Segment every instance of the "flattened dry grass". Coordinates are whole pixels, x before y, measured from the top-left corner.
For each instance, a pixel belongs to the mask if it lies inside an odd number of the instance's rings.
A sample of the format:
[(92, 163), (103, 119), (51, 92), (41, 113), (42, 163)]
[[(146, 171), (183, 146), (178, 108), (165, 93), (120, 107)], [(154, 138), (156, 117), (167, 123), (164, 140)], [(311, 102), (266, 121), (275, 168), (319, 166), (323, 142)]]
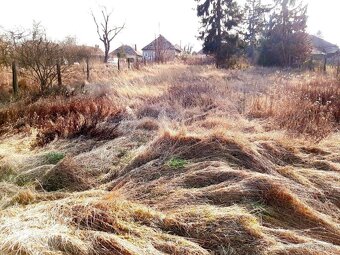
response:
[[(29, 153), (47, 151), (62, 151), (67, 156), (55, 165), (36, 166), (18, 175), (33, 180), (34, 187), (21, 187), (8, 183), (13, 178), (5, 178), (0, 187), (0, 254), (44, 254), (107, 255), (112, 254), (135, 255), (139, 254), (228, 255), (338, 254), (340, 243), (339, 215), (340, 211), (339, 181), (340, 161), (339, 138), (334, 125), (336, 118), (335, 100), (320, 110), (334, 117), (325, 121), (311, 122), (319, 124), (331, 122), (330, 136), (317, 143), (322, 138), (304, 139), (294, 135), (294, 125), (280, 126), (275, 117), (291, 116), (284, 111), (292, 113), (300, 101), (313, 102), (317, 100), (323, 104), (333, 92), (311, 83), (304, 75), (263, 69), (223, 71), (210, 67), (174, 64), (154, 67), (136, 72), (122, 72), (113, 78), (112, 91), (108, 96), (96, 97), (91, 94), (83, 97), (59, 98), (55, 104), (47, 100), (30, 104), (26, 109), (37, 109), (39, 117), (27, 123), (41, 132), (45, 129), (52, 132), (51, 137), (78, 138), (49, 144), (44, 148), (35, 148)], [(260, 108), (256, 108), (251, 99), (256, 93), (266, 93), (287, 83), (293, 108), (279, 109), (286, 101), (281, 93), (266, 105), (259, 98)], [(19, 119), (24, 118), (20, 111), (7, 120), (22, 131)], [(10, 158), (5, 145), (0, 152), (0, 164)], [(304, 136), (312, 137), (309, 127), (300, 127)], [(297, 81), (314, 87), (297, 86)], [(46, 110), (42, 109), (45, 102), (50, 102)], [(296, 112), (308, 119), (306, 112)], [(257, 111), (247, 112), (249, 105)], [(85, 89), (96, 91), (96, 86)], [(297, 123), (297, 119), (288, 119)]]
[[(259, 141), (256, 145), (250, 146), (246, 143), (240, 144), (235, 140), (218, 135), (206, 136), (195, 136), (165, 132), (152, 142), (142, 151), (109, 187), (117, 187), (133, 199), (164, 209), (175, 208), (180, 204), (186, 203), (193, 211), (198, 210), (198, 205), (208, 204), (221, 207), (223, 211), (237, 203), (246, 207), (248, 211), (261, 218), (260, 222), (266, 226), (274, 228), (292, 229), (303, 232), (308, 238), (333, 244), (331, 250), (339, 244), (340, 231), (336, 215), (339, 210), (338, 206), (339, 196), (333, 191), (332, 201), (325, 198), (322, 192), (327, 189), (313, 184), (307, 175), (300, 173), (290, 173), (297, 170), (294, 165), (308, 164), (303, 158), (296, 156), (293, 151), (290, 152), (279, 143), (273, 143), (268, 147), (264, 147), (264, 142)], [(167, 166), (167, 162), (175, 157), (186, 159), (190, 162), (181, 169), (174, 169)], [(248, 254), (245, 245), (240, 245), (231, 249), (237, 250), (236, 254)], [(271, 243), (274, 239), (262, 228), (258, 228), (259, 233), (266, 236), (266, 241)], [(317, 181), (323, 182), (327, 180), (321, 171)], [(336, 185), (337, 178), (327, 181), (328, 185)], [(289, 171), (283, 169), (282, 165), (292, 165)], [(259, 243), (261, 238), (257, 236), (252, 244)], [(237, 241), (226, 242), (226, 248)], [(218, 231), (217, 226), (209, 231)], [(176, 233), (180, 234), (180, 224)], [(290, 158), (289, 153), (297, 158)], [(202, 220), (202, 212), (198, 213)], [(260, 251), (254, 254), (262, 254)], [(253, 251), (258, 248), (252, 247)], [(242, 247), (241, 251), (236, 249)], [(210, 245), (208, 249), (212, 249)]]

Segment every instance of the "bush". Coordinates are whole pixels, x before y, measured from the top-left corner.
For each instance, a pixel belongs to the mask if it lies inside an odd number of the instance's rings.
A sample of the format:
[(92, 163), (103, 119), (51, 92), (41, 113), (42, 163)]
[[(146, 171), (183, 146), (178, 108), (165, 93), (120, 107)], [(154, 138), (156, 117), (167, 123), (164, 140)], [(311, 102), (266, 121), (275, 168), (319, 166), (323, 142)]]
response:
[(28, 126), (38, 129), (37, 145), (43, 145), (48, 143), (57, 138), (72, 138), (80, 135), (97, 134), (94, 131), (99, 124), (106, 121), (115, 122), (119, 121), (122, 117), (123, 111), (119, 106), (114, 103), (112, 99), (104, 96), (98, 97), (84, 97), (64, 98), (62, 97), (54, 99), (50, 98), (41, 99), (34, 103), (20, 102), (0, 111), (0, 126), (4, 127), (5, 125), (16, 128), (22, 126), (17, 123), (23, 123)]

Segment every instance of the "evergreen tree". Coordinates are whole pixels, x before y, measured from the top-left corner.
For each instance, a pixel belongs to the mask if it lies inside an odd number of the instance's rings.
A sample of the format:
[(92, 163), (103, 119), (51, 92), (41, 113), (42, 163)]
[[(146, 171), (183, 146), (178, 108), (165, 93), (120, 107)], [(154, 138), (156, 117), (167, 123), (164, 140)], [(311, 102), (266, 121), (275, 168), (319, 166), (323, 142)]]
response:
[(307, 5), (302, 5), (302, 2), (285, 0), (275, 0), (277, 5), (270, 17), (268, 25), (263, 38), (260, 60), (260, 64), (272, 66), (271, 65), (290, 67), (299, 66), (305, 62), (309, 55), (310, 51), (310, 45), (306, 31), (307, 15)]
[(261, 0), (246, 0), (244, 11), (244, 19), (246, 27), (245, 38), (248, 48), (247, 52), (253, 63), (255, 63), (256, 57), (256, 49), (259, 45), (259, 41), (260, 37), (263, 33), (266, 23), (265, 18), (265, 14), (270, 11), (270, 6), (262, 4)]
[(236, 54), (239, 48), (240, 43), (239, 35), (236, 29), (237, 29), (242, 20), (242, 15), (238, 6), (235, 0), (194, 0), (198, 2), (197, 11), (197, 16), (201, 18), (202, 27), (199, 38), (204, 40), (203, 51), (207, 54), (211, 54), (215, 56), (216, 66), (218, 68), (230, 65), (232, 57)]

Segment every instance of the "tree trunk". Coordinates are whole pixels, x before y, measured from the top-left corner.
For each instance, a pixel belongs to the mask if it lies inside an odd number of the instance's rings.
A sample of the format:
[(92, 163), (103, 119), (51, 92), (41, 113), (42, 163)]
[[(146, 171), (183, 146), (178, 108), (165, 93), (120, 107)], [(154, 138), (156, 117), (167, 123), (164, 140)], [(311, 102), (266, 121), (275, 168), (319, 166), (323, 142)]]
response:
[(62, 79), (61, 68), (60, 63), (58, 60), (57, 67), (57, 74), (58, 86), (60, 86), (61, 88), (62, 84)]
[(221, 0), (218, 0), (217, 3), (217, 26), (218, 34), (217, 41), (218, 45), (217, 46), (216, 63), (216, 67), (219, 68), (221, 67), (221, 58), (222, 40), (222, 30), (221, 26), (222, 18)]
[(324, 64), (323, 71), (326, 72), (327, 70), (327, 55), (325, 55), (324, 60)]
[(12, 63), (12, 81), (13, 91), (13, 95), (16, 97), (18, 94), (18, 85), (17, 72), (17, 68), (16, 63), (14, 60)]
[(109, 55), (110, 47), (108, 43), (106, 43), (104, 44), (105, 48), (105, 52), (104, 63), (108, 63), (109, 57)]
[(253, 1), (252, 4), (252, 15), (250, 20), (249, 29), (251, 36), (250, 34), (251, 46), (251, 60), (253, 65), (254, 65), (256, 61), (255, 56), (255, 52), (256, 48), (255, 43), (255, 36), (254, 19), (256, 18), (255, 15), (255, 1)]
[(47, 88), (47, 81), (43, 80), (40, 81), (41, 91), (43, 93), (45, 93)]
[(127, 58), (128, 65), (128, 69), (131, 69), (131, 63), (129, 58)]
[(118, 58), (118, 71), (120, 71), (120, 58)]

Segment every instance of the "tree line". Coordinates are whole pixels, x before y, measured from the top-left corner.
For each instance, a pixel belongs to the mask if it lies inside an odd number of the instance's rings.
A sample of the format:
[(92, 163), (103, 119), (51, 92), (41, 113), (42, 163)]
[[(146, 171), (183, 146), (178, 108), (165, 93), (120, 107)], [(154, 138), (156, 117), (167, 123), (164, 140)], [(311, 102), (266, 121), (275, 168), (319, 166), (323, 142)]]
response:
[(306, 30), (307, 26), (307, 5), (303, 4), (302, 0), (273, 0), (268, 4), (263, 4), (261, 0), (246, 0), (245, 6), (240, 6), (236, 0), (195, 0), (197, 3), (197, 15), (200, 19), (201, 23), (201, 28), (199, 37), (203, 42), (203, 49), (204, 53), (215, 56), (215, 62), (217, 67), (228, 67), (232, 66), (240, 55), (247, 55), (253, 64), (260, 64), (266, 66), (298, 67), (305, 63), (308, 59), (311, 51), (311, 47)]

